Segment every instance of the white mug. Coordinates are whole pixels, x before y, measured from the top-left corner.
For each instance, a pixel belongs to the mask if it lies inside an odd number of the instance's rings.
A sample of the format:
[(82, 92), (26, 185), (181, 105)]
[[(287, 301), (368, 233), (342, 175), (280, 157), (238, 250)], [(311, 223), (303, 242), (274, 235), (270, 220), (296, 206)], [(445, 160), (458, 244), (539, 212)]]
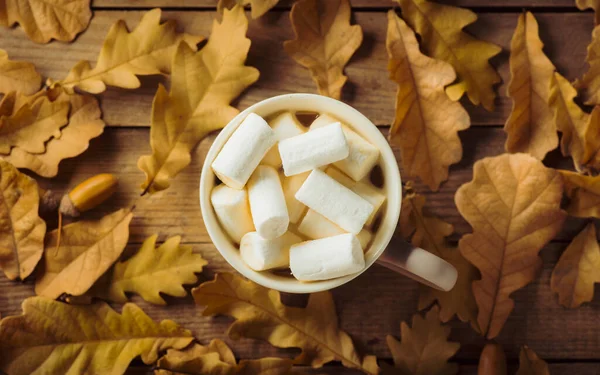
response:
[[(417, 248), (394, 236), (399, 219), (402, 199), (402, 184), (396, 159), (387, 141), (376, 126), (366, 117), (351, 106), (331, 98), (313, 94), (296, 93), (273, 97), (254, 104), (236, 116), (225, 126), (209, 149), (202, 168), (199, 190), (201, 211), (207, 231), (215, 247), (233, 268), (249, 279), (268, 288), (289, 293), (312, 293), (331, 289), (346, 283), (358, 276), (376, 262), (393, 270), (432, 287), (447, 291), (453, 288), (457, 278), (457, 270), (444, 260), (422, 249)], [(380, 161), (384, 182), (384, 188), (387, 198), (382, 211), (382, 219), (365, 254), (365, 267), (361, 272), (343, 277), (327, 280), (311, 282), (303, 282), (267, 271), (259, 272), (255, 271), (245, 264), (240, 255), (239, 249), (222, 229), (210, 202), (210, 197), (216, 178), (210, 166), (225, 143), (249, 113), (255, 113), (265, 118), (282, 111), (301, 111), (327, 113), (348, 125), (380, 150)]]

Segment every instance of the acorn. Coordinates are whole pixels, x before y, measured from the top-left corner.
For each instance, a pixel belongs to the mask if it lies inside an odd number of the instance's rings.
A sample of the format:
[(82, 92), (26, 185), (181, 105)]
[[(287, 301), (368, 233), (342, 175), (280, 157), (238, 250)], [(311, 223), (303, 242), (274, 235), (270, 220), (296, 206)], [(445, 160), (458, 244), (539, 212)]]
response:
[(118, 180), (113, 174), (103, 173), (89, 178), (78, 185), (72, 190), (68, 194), (64, 195), (60, 203), (59, 212), (64, 215), (72, 217), (77, 217), (82, 213), (96, 207), (110, 197), (117, 189)]

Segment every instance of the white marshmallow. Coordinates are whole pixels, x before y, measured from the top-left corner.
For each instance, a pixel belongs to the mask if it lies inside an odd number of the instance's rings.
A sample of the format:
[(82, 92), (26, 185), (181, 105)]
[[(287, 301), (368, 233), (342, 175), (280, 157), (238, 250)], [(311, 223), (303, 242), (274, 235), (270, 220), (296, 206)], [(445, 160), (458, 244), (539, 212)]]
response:
[(345, 230), (354, 234), (358, 234), (372, 213), (374, 209), (373, 205), (320, 170), (314, 169), (311, 173), (296, 194), (296, 198), (310, 208), (319, 213)]
[[(357, 133), (345, 125), (342, 125), (344, 134), (349, 146), (349, 156), (345, 158), (333, 164), (357, 182), (366, 177), (379, 160), (379, 150)], [(326, 114), (322, 114), (310, 125), (310, 131), (317, 129), (339, 121), (334, 118)]]
[(279, 176), (276, 170), (271, 167), (262, 165), (257, 167), (248, 182), (248, 193), (251, 212), (255, 228), (260, 235), (266, 239), (274, 239), (284, 234), (287, 230), (289, 223), (289, 217), (283, 192)]
[(324, 165), (332, 163), (347, 157), (349, 153), (349, 148), (343, 132), (340, 123), (335, 123), (324, 127), (293, 137), (284, 140), (279, 143), (278, 147), (283, 166), (284, 172), (286, 176), (294, 175), (314, 169)]
[(250, 212), (250, 208), (248, 198), (248, 194), (246, 190), (241, 190), (233, 189), (223, 184), (214, 187), (211, 193), (211, 203), (221, 225), (225, 231), (236, 243), (240, 243), (243, 236), (247, 233), (255, 230)]
[(344, 276), (362, 271), (365, 266), (364, 255), (358, 240), (354, 235), (349, 233), (317, 240), (303, 242), (292, 246), (290, 250), (290, 265), (291, 271), (295, 278), (302, 281), (311, 281), (331, 279)]
[(369, 182), (363, 181), (355, 181), (334, 167), (328, 167), (325, 172), (331, 177), (363, 198), (373, 205), (374, 209), (372, 213), (364, 225), (371, 226), (377, 214), (385, 202), (386, 200), (386, 195), (379, 189), (374, 186)]
[(283, 177), (283, 189), (289, 216), (290, 223), (297, 223), (300, 219), (306, 208), (306, 206), (295, 198), (295, 194), (302, 185), (310, 173), (309, 171), (304, 173), (288, 177)]
[(237, 189), (242, 189), (262, 159), (269, 150), (277, 141), (273, 131), (263, 118), (251, 112), (243, 121), (227, 141), (213, 162), (211, 166), (214, 172), (220, 180), (228, 186)]
[[(311, 239), (321, 239), (347, 233), (347, 232), (323, 216), (311, 209), (310, 208), (298, 226), (298, 232)], [(372, 234), (368, 229), (363, 229), (357, 236), (363, 250), (365, 250), (372, 238)]]
[(240, 252), (242, 258), (251, 269), (258, 271), (262, 271), (277, 268), (289, 267), (289, 251), (291, 246), (297, 243), (302, 242), (302, 238), (289, 231), (279, 237), (271, 240), (263, 238), (256, 232), (247, 233), (242, 239), (240, 245)]
[[(270, 125), (274, 132), (278, 142), (295, 136), (300, 135), (306, 132), (306, 128), (302, 126), (293, 113), (289, 112), (284, 112), (273, 119), (270, 123)], [(263, 159), (261, 164), (269, 165), (277, 169), (282, 166), (281, 158), (277, 147), (272, 147)]]

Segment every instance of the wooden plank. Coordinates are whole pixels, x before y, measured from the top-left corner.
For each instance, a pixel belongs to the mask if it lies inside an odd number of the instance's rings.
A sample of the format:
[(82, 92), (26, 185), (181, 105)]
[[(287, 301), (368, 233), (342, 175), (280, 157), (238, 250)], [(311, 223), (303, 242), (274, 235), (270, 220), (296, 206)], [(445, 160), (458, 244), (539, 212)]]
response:
[[(202, 162), (214, 137), (211, 136), (202, 142), (192, 157), (192, 163), (177, 176), (168, 190), (151, 196), (139, 197), (139, 185), (144, 181), (144, 174), (136, 166), (138, 157), (150, 152), (148, 129), (122, 129), (110, 128), (100, 137), (92, 141), (90, 149), (79, 157), (65, 161), (61, 164), (59, 176), (53, 180), (39, 179), (43, 187), (58, 191), (63, 191), (92, 175), (103, 172), (115, 173), (119, 178), (120, 182), (118, 193), (94, 213), (105, 213), (123, 207), (135, 205), (135, 217), (132, 223), (131, 234), (132, 241), (141, 242), (146, 237), (155, 233), (161, 233), (165, 235), (183, 235), (187, 242), (209, 242), (198, 206), (198, 186)], [(471, 227), (460, 217), (455, 207), (453, 197), (458, 187), (472, 178), (472, 164), (483, 157), (502, 153), (505, 136), (503, 130), (496, 128), (472, 128), (460, 134), (465, 147), (463, 161), (450, 169), (449, 179), (435, 194), (419, 182), (415, 186), (417, 191), (426, 194), (430, 211), (456, 226), (457, 233), (468, 233)], [(557, 238), (561, 240), (568, 240), (584, 226), (584, 220), (570, 219), (563, 231)], [(562, 168), (571, 168), (570, 160), (560, 158), (556, 151), (548, 159), (549, 165)], [(399, 149), (393, 149), (399, 159)]]
[[(544, 266), (541, 277), (525, 288), (514, 293), (515, 309), (497, 340), (503, 345), (510, 360), (517, 360), (520, 346), (529, 345), (544, 359), (600, 360), (600, 326), (591, 322), (597, 321), (597, 312), (600, 307), (600, 298), (577, 309), (568, 310), (558, 305), (556, 296), (550, 291), (550, 276), (552, 268), (565, 246), (561, 244), (551, 244), (542, 251)], [(383, 359), (390, 357), (385, 341), (386, 334), (399, 335), (400, 322), (410, 320), (417, 308), (418, 286), (415, 282), (375, 264), (361, 276), (349, 283), (333, 290), (341, 327), (349, 333), (364, 353), (372, 353)], [(292, 352), (273, 348), (263, 342), (246, 339), (231, 342), (225, 335), (230, 319), (225, 317), (201, 317), (201, 307), (195, 306), (190, 296), (181, 299), (167, 298), (168, 306), (153, 306), (136, 297), (132, 298), (155, 320), (171, 319), (191, 330), (203, 343), (217, 337), (226, 340), (241, 358), (253, 358), (270, 355), (289, 356)], [(8, 281), (3, 275), (0, 279), (0, 312), (3, 316), (19, 314), (22, 300), (33, 295), (33, 283), (19, 283)], [(460, 342), (462, 346), (456, 357), (460, 361), (476, 361), (485, 342), (483, 338), (479, 337), (464, 323), (452, 322), (451, 340)], [(230, 267), (211, 244), (194, 244), (194, 250), (210, 261), (202, 280), (211, 279), (215, 272), (232, 271)], [(305, 301), (305, 297), (285, 295), (286, 301), (297, 305)]]
[[(386, 12), (355, 12), (355, 19), (364, 29), (364, 42), (346, 70), (349, 80), (345, 88), (343, 100), (354, 106), (378, 124), (390, 124), (393, 118), (396, 86), (387, 76), (387, 53), (385, 48)], [(281, 46), (283, 41), (293, 38), (287, 12), (278, 12), (261, 21), (251, 23), (249, 35), (253, 42), (247, 64), (257, 67), (262, 73), (258, 82), (243, 94), (238, 103), (241, 109), (268, 97), (293, 92), (315, 92), (315, 87), (307, 71), (287, 56)], [(57, 43), (41, 46), (29, 41), (20, 29), (0, 29), (0, 47), (7, 50), (10, 57), (34, 62), (44, 76), (60, 80), (76, 62), (83, 59), (95, 61), (103, 39), (110, 26), (119, 18), (125, 19), (130, 27), (136, 25), (143, 12), (139, 11), (96, 11), (89, 29), (72, 44)], [(561, 73), (571, 80), (584, 73), (586, 48), (594, 22), (589, 14), (577, 12), (564, 14), (552, 13), (537, 14), (546, 51)], [(112, 126), (149, 126), (151, 102), (160, 78), (154, 77), (144, 77), (141, 89), (134, 91), (110, 89), (101, 96), (105, 120)], [(510, 41), (519, 13), (508, 13), (496, 14), (486, 13), (480, 15), (480, 20), (469, 29), (474, 35), (498, 44), (504, 48), (504, 52), (492, 60), (506, 83), (509, 77), (507, 60)], [(175, 19), (187, 32), (208, 36), (214, 12), (184, 11), (164, 12), (164, 19)], [(497, 111), (490, 113), (467, 104), (474, 125), (502, 125), (510, 112), (511, 102), (505, 95), (507, 85), (503, 84), (497, 89), (501, 96), (497, 101)]]
[[(217, 0), (96, 0), (92, 3), (94, 8), (140, 8), (155, 7), (215, 9)], [(466, 7), (489, 8), (512, 7), (562, 7), (573, 8), (575, 4), (570, 0), (503, 0), (500, 4), (497, 2), (482, 0), (441, 0), (437, 2), (452, 5)], [(395, 5), (391, 0), (351, 0), (352, 8), (388, 9)], [(282, 0), (277, 4), (276, 9), (289, 9), (295, 0)]]

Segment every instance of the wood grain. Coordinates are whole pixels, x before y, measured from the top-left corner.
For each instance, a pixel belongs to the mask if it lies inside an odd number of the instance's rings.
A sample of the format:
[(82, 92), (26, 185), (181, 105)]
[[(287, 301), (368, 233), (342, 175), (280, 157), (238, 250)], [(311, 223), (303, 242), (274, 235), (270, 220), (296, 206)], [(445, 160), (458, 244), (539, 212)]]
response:
[[(343, 90), (343, 100), (357, 108), (377, 124), (390, 124), (393, 118), (396, 86), (388, 77), (387, 66), (387, 53), (385, 48), (386, 12), (363, 12), (357, 11), (354, 18), (364, 29), (364, 42), (345, 70), (350, 79)], [(282, 42), (293, 37), (287, 12), (275, 12), (263, 20), (251, 22), (249, 36), (253, 42), (247, 64), (257, 67), (261, 72), (260, 80), (239, 98), (239, 109), (271, 96), (293, 92), (317, 92), (308, 72), (286, 55), (282, 47)], [(125, 19), (131, 28), (136, 25), (144, 12), (138, 11), (96, 11), (88, 30), (77, 38), (74, 44), (54, 43), (44, 46), (32, 43), (19, 28), (0, 29), (1, 45), (13, 59), (32, 61), (44, 76), (56, 79), (64, 78), (72, 65), (82, 59), (95, 61), (107, 30), (118, 19)], [(554, 13), (542, 13), (536, 14), (547, 53), (562, 74), (569, 79), (575, 79), (584, 72), (586, 47), (590, 40), (593, 20), (590, 14), (575, 12), (562, 14)], [(149, 126), (151, 103), (160, 77), (144, 77), (142, 87), (134, 91), (111, 88), (101, 96), (104, 118), (111, 126)], [(516, 24), (518, 13), (505, 13), (497, 14), (483, 13), (476, 24), (468, 28), (474, 35), (502, 46), (505, 51), (491, 61), (497, 67), (504, 81), (508, 82), (508, 49), (512, 33)], [(491, 113), (481, 108), (466, 104), (474, 125), (498, 125), (504, 123), (510, 111), (511, 103), (506, 96), (506, 84), (501, 84), (498, 89), (497, 110)], [(165, 11), (162, 19), (175, 19), (186, 32), (207, 36), (215, 13), (195, 11)]]

